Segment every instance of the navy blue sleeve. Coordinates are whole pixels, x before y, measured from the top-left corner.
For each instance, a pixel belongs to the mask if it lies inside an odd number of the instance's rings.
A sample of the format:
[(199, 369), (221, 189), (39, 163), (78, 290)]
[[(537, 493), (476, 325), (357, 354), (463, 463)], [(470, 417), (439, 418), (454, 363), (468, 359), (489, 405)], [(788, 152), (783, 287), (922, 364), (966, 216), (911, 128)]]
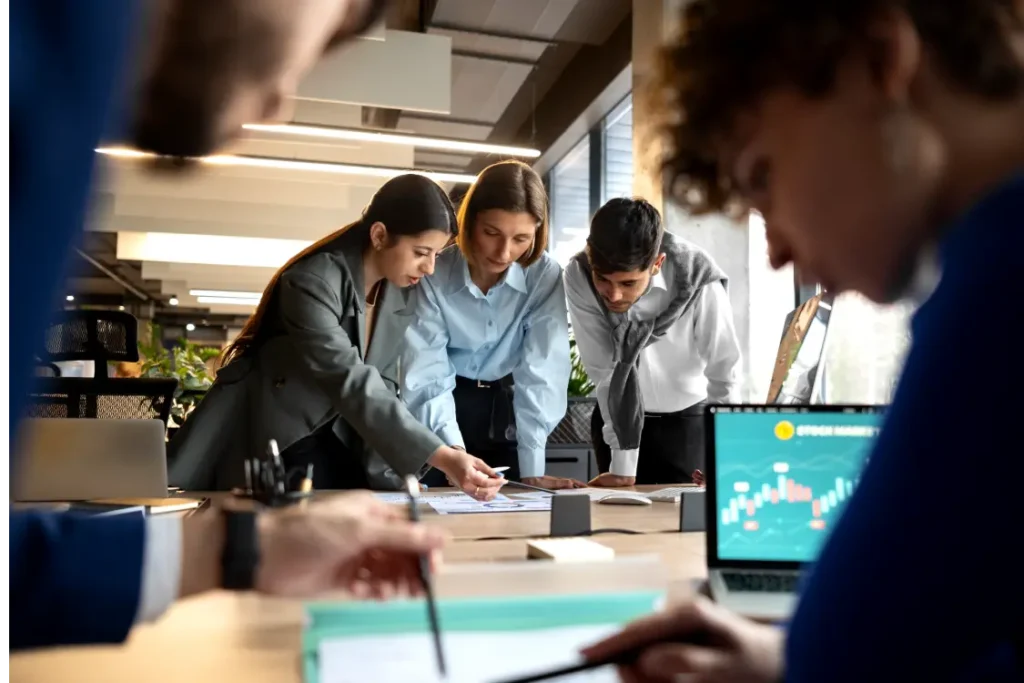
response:
[(1019, 217), (1024, 201), (1015, 201), (1014, 211), (985, 211), (961, 227), (944, 248), (947, 257), (941, 285), (914, 318), (912, 350), (881, 434), (854, 496), (810, 574), (788, 634), (787, 682), (919, 681), (961, 680), (1007, 649), (1014, 633), (1019, 632), (1024, 607), (1019, 574), (1024, 477), (1022, 392), (1024, 388), (1021, 335), (1024, 330), (1024, 236)]
[[(96, 147), (105, 129), (112, 124), (113, 105), (128, 62), (129, 35), (136, 26), (139, 3), (128, 0), (12, 0), (9, 10), (10, 219), (10, 423), (12, 435), (30, 387), (33, 355), (41, 344), (45, 322), (59, 305), (66, 261), (82, 232)], [(139, 600), (145, 530), (142, 517), (93, 518), (12, 511), (9, 518), (10, 584), (10, 649), (50, 645), (122, 641), (134, 620)]]
[(128, 514), (100, 518), (67, 513), (12, 512), (10, 518), (10, 650), (45, 646), (93, 643), (118, 643), (125, 639), (135, 619), (140, 598), (145, 526), (143, 515)]
[(43, 330), (53, 312), (61, 305), (66, 261), (81, 238), (95, 156), (94, 151), (106, 129), (118, 124), (113, 118), (118, 93), (130, 64), (127, 58), (131, 31), (137, 27), (140, 3), (123, 0), (12, 0), (9, 7), (10, 45), (9, 55), (10, 177), (9, 241), (11, 290), (19, 295), (10, 297), (10, 422), (12, 429), (21, 414), (33, 372), (32, 358), (42, 344)]

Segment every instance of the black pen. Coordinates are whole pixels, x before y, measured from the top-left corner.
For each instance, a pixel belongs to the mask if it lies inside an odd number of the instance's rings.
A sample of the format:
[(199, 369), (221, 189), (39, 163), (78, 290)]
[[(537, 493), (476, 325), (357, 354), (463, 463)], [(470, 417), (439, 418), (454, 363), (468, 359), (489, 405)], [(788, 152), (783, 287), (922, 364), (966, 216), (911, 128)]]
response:
[(536, 683), (556, 679), (607, 666), (619, 666), (633, 664), (640, 655), (650, 644), (646, 644), (641, 647), (627, 650), (608, 658), (596, 660), (590, 660), (567, 666), (517, 678), (499, 681), (493, 683)]
[(503, 488), (512, 487), (527, 489), (552, 494), (552, 495), (556, 494), (555, 490), (548, 489), (523, 483), (518, 481), (510, 480), (506, 480), (507, 482)]
[(634, 664), (647, 649), (657, 644), (675, 642), (680, 643), (684, 642), (699, 645), (708, 645), (709, 637), (706, 632), (699, 631), (689, 635), (684, 639), (658, 638), (627, 649), (605, 658), (588, 660), (575, 664), (521, 677), (499, 681), (492, 683), (537, 683), (544, 681), (556, 679), (607, 666), (626, 666)]
[[(419, 568), (420, 578), (425, 590), (428, 613), (435, 649), (439, 672), (442, 678), (446, 677), (446, 667), (437, 608), (432, 582), (429, 557), (422, 554), (419, 559)], [(420, 486), (417, 478), (409, 474), (406, 478), (406, 485), (409, 496), (409, 517), (414, 522), (419, 522), (419, 516), (417, 503), (420, 492)]]

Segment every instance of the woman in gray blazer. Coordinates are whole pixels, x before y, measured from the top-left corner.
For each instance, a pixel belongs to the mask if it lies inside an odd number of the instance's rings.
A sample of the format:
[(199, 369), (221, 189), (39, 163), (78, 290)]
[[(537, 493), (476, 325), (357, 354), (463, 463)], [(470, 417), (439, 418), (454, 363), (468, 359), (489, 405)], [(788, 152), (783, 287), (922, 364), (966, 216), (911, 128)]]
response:
[[(380, 188), (359, 220), (324, 238), (288, 261), (272, 278), (255, 313), (225, 353), (225, 364), (208, 394), (176, 434), (169, 447), (170, 481), (187, 490), (224, 490), (244, 484), (244, 459), (265, 452), (270, 439), (276, 439), (288, 468), (314, 466), (314, 485), (320, 489), (361, 488), (395, 488), (407, 474), (423, 475), (431, 465), (443, 471), (459, 488), (480, 499), (492, 499), (503, 481), (483, 460), (449, 446), (410, 414), (396, 394), (400, 373), (399, 348), (406, 290), (433, 272), (435, 256), (458, 230), (454, 211), (443, 189), (424, 176), (410, 174), (393, 178)], [(383, 327), (374, 329), (379, 316)]]

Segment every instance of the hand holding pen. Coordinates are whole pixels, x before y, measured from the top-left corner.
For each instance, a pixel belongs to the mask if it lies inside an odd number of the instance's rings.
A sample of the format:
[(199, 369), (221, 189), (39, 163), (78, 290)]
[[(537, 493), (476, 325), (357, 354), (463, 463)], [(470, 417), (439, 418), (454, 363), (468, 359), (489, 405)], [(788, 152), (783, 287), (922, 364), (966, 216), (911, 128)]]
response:
[[(421, 582), (425, 591), (428, 614), (438, 668), (442, 678), (446, 676), (447, 669), (441, 635), (439, 617), (433, 588), (431, 570), (429, 558), (421, 555), (419, 559), (419, 569)], [(415, 523), (419, 523), (418, 499), (421, 491), (418, 480), (410, 474), (406, 479), (406, 485), (409, 496), (409, 512), (410, 520)]]
[(315, 596), (344, 589), (360, 599), (384, 599), (405, 595), (420, 595), (424, 593), (421, 575), (421, 558), (432, 558), (444, 544), (446, 535), (438, 529), (410, 521), (405, 507), (386, 504), (367, 491), (354, 491), (326, 496), (309, 502), (308, 506), (267, 509), (259, 517), (261, 556), (257, 590), (282, 596), (299, 597)]
[(428, 459), (428, 463), (443, 472), (451, 485), (459, 489), (479, 501), (488, 501), (494, 499), (502, 486), (506, 483), (493, 468), (489, 467), (483, 460), (468, 453), (461, 448), (442, 446)]
[(507, 683), (535, 683), (563, 678), (580, 672), (615, 665), (623, 670), (625, 680), (646, 683), (684, 678), (688, 674), (708, 683), (774, 683), (782, 678), (784, 629), (747, 620), (702, 597), (635, 622), (619, 633), (583, 650), (584, 661), (579, 664), (502, 682)]

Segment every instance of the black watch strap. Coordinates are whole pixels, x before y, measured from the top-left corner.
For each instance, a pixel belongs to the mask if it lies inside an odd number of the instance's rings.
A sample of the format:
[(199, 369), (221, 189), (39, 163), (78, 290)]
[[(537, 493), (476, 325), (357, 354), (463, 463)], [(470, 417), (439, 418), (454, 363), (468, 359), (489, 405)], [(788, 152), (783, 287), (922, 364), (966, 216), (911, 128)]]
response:
[(257, 512), (250, 510), (223, 510), (224, 528), (224, 542), (222, 558), (222, 588), (229, 590), (250, 590), (254, 587), (256, 572), (260, 558), (260, 553), (257, 523)]

